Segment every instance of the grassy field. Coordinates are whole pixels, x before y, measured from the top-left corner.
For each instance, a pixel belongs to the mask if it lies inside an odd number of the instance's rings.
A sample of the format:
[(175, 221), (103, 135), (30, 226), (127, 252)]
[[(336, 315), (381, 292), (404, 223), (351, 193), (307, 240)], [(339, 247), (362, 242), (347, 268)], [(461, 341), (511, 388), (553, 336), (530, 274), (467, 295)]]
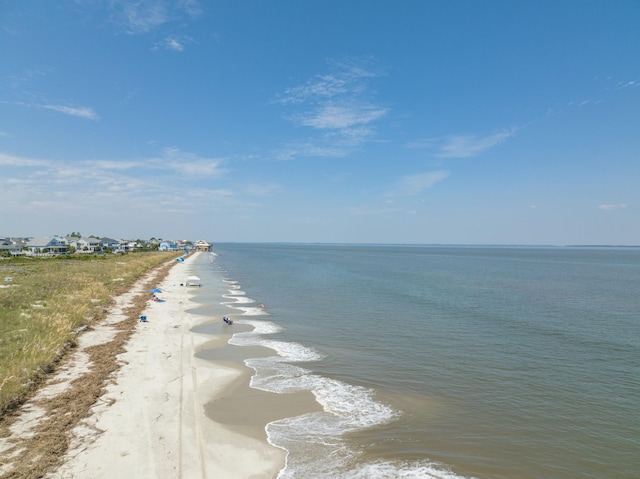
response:
[(112, 297), (128, 288), (151, 268), (171, 260), (177, 253), (151, 252), (120, 255), (109, 255), (77, 257), (68, 256), (48, 259), (21, 258), (0, 259), (0, 416), (22, 402), (42, 377), (51, 371), (66, 349), (73, 346), (77, 331), (104, 315)]

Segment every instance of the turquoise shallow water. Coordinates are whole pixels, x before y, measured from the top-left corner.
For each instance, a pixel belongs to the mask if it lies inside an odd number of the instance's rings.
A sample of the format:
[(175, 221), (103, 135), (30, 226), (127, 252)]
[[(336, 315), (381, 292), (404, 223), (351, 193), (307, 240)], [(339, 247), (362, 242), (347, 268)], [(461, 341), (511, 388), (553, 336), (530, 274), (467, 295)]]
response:
[(253, 244), (217, 244), (215, 260), (200, 263), (198, 274), (227, 280), (228, 289), (221, 300), (233, 315), (257, 330), (234, 336), (233, 344), (264, 344), (279, 352), (278, 356), (248, 360), (256, 372), (252, 386), (281, 393), (305, 389), (312, 390), (326, 412), (279, 421), (268, 426), (270, 441), (290, 451), (288, 464), (281, 477), (356, 477), (599, 478), (633, 478), (640, 469), (640, 299), (640, 249), (625, 248), (539, 248)]

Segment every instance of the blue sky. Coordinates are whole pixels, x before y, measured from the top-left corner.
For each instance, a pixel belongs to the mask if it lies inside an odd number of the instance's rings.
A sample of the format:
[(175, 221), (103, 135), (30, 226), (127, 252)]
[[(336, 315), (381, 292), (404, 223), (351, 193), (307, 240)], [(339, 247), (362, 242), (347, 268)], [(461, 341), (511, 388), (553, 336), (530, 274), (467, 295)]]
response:
[(62, 0), (54, 2), (0, 0), (0, 236), (48, 236), (73, 232), (128, 238), (173, 238), (242, 241), (503, 244), (640, 244), (640, 1), (528, 1), (322, 0), (318, 1)]

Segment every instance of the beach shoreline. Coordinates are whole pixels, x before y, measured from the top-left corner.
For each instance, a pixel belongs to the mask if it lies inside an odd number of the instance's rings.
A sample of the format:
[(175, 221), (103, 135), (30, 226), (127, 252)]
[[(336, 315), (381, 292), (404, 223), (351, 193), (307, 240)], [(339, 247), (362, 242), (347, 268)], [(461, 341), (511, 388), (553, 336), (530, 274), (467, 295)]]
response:
[[(153, 477), (158, 478), (275, 478), (286, 463), (286, 451), (268, 444), (264, 430), (264, 417), (253, 413), (257, 401), (269, 403), (257, 389), (252, 400), (248, 385), (248, 368), (236, 360), (213, 361), (199, 356), (199, 351), (217, 347), (224, 348), (231, 333), (214, 337), (192, 331), (194, 327), (216, 319), (188, 312), (199, 288), (187, 287), (184, 279), (193, 273), (193, 262), (204, 252), (186, 256), (184, 263), (176, 263), (156, 286), (162, 290), (161, 301), (152, 301), (148, 291), (149, 277), (138, 281), (129, 292), (117, 297), (106, 318), (78, 337), (78, 345), (71, 359), (52, 376), (34, 398), (24, 405), (20, 418), (11, 425), (12, 436), (31, 435), (44, 416), (38, 405), (41, 400), (63, 393), (66, 385), (92, 371), (86, 349), (112, 340), (122, 322), (131, 321), (126, 312), (134, 298), (145, 295), (149, 298), (141, 314), (147, 318), (146, 322), (138, 322), (117, 359), (119, 367), (110, 374), (102, 395), (96, 399), (89, 412), (68, 434), (69, 445), (58, 467), (43, 476), (49, 478)], [(217, 414), (224, 416), (225, 401), (217, 400), (228, 396), (234, 384), (246, 394), (246, 415), (235, 409), (236, 418), (242, 417), (242, 426), (224, 425), (211, 419), (211, 411), (214, 406)], [(24, 477), (11, 468), (9, 453), (0, 468), (0, 477)], [(10, 437), (1, 439), (0, 453), (9, 450)]]

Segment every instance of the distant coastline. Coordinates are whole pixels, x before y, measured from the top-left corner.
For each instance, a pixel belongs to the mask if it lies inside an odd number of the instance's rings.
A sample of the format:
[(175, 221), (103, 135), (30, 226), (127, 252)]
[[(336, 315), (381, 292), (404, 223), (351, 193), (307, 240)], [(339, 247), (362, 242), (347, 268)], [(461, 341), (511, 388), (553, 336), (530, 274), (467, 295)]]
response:
[(606, 245), (567, 245), (564, 247), (583, 248), (640, 248), (640, 245), (608, 245), (604, 244)]
[(498, 243), (493, 244), (471, 243), (379, 243), (373, 242), (369, 243), (315, 242), (311, 242), (261, 241), (254, 242), (232, 241), (220, 241), (216, 244), (225, 244), (282, 246), (282, 245), (297, 246), (327, 246), (348, 247), (352, 246), (371, 247), (381, 246), (388, 247), (426, 247), (469, 248), (640, 248), (640, 245), (592, 244), (568, 244), (564, 245), (552, 244), (520, 244)]

